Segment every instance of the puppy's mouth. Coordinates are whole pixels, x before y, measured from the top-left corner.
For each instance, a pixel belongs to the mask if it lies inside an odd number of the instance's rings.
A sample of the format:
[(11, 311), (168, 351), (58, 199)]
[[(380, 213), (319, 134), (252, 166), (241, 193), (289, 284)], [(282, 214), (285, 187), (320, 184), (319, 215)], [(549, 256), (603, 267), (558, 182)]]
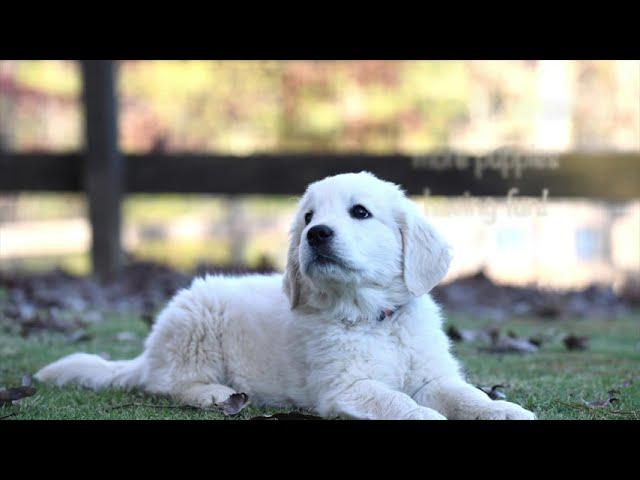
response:
[(314, 252), (314, 257), (312, 258), (311, 263), (317, 263), (321, 265), (325, 264), (328, 265), (336, 265), (342, 267), (346, 266), (343, 261), (333, 255), (319, 252)]
[(352, 272), (356, 272), (356, 269), (338, 257), (325, 251), (314, 250), (307, 264), (307, 269), (308, 271), (314, 268), (327, 269), (339, 268), (339, 269)]

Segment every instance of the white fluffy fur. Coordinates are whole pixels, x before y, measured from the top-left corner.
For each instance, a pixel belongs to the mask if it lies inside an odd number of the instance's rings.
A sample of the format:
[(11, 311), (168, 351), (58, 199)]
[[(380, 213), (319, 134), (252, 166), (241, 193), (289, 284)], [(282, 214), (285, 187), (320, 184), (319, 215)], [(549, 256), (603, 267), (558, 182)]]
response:
[[(209, 276), (195, 279), (190, 288), (178, 292), (157, 319), (138, 359), (108, 362), (96, 355), (77, 353), (56, 361), (37, 372), (36, 379), (61, 385), (73, 382), (94, 389), (109, 387), (140, 388), (151, 393), (166, 394), (185, 404), (204, 407), (223, 401), (235, 392), (246, 392), (253, 404), (276, 406), (292, 405), (314, 409), (321, 415), (361, 419), (534, 419), (534, 414), (510, 402), (494, 401), (464, 380), (458, 364), (449, 351), (449, 342), (441, 327), (441, 314), (427, 292), (444, 277), (450, 262), (449, 248), (399, 188), (366, 172), (333, 176), (310, 185), (302, 199), (292, 226), (288, 262), (285, 275), (253, 275), (238, 277)], [(308, 229), (321, 223), (334, 229), (332, 251), (339, 264), (314, 263), (314, 252), (305, 239)], [(357, 203), (366, 206), (373, 218), (353, 219), (348, 210)], [(384, 309), (396, 310), (392, 317), (378, 320)], [(313, 211), (310, 225), (305, 225), (304, 214)]]

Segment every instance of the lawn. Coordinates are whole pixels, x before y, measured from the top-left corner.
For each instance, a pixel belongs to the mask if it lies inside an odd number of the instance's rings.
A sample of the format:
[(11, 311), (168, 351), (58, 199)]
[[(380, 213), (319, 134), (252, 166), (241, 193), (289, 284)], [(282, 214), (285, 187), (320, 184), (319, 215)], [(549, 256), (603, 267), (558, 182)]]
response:
[[(510, 330), (521, 336), (545, 335), (549, 338), (535, 354), (499, 354), (483, 352), (474, 343), (456, 343), (453, 348), (466, 368), (470, 382), (483, 386), (502, 385), (507, 398), (532, 410), (542, 419), (640, 419), (640, 314), (612, 320), (513, 320), (500, 325), (503, 331)], [(250, 406), (234, 417), (225, 417), (216, 411), (175, 408), (170, 400), (141, 393), (110, 390), (99, 393), (73, 387), (53, 388), (35, 382), (36, 395), (22, 400), (19, 405), (0, 406), (0, 416), (9, 419), (246, 419), (274, 411), (258, 409)], [(133, 357), (140, 352), (148, 327), (140, 318), (112, 315), (88, 328), (89, 338), (69, 344), (68, 334), (41, 332), (24, 338), (16, 333), (0, 330), (0, 387), (19, 386), (23, 375), (34, 372), (43, 365), (64, 355), (78, 351), (106, 353), (114, 359)], [(566, 333), (589, 336), (590, 340), (586, 350), (568, 351), (559, 339)], [(485, 321), (452, 315), (446, 322), (460, 328), (478, 328), (488, 325)], [(591, 407), (586, 403), (608, 399), (611, 395), (619, 400), (602, 407)], [(123, 332), (129, 332), (124, 339), (117, 336)]]

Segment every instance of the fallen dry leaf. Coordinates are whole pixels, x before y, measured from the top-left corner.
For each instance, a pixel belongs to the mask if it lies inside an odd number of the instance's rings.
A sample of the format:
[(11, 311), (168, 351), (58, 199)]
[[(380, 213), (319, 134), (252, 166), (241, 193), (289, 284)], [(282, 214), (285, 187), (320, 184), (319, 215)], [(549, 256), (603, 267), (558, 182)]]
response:
[(571, 334), (563, 337), (563, 342), (565, 346), (568, 350), (585, 350), (588, 345), (588, 337), (581, 337)]
[(635, 292), (626, 295), (621, 292), (617, 295), (611, 286), (590, 286), (585, 289), (561, 292), (557, 291), (547, 291), (532, 287), (505, 286), (493, 282), (483, 271), (474, 275), (460, 278), (450, 283), (437, 286), (432, 292), (436, 300), (448, 310), (467, 313), (476, 316), (497, 319), (512, 316), (526, 317), (537, 316), (551, 319), (562, 318), (574, 318), (616, 316), (630, 311), (630, 306), (638, 304), (640, 280), (636, 280), (633, 289), (628, 279), (626, 283), (627, 287), (624, 292)]
[(583, 402), (590, 408), (603, 408), (608, 407), (615, 403), (619, 401), (618, 398), (614, 397), (610, 397), (604, 400), (603, 400), (588, 402)]
[(266, 415), (253, 417), (249, 420), (323, 420), (323, 418), (315, 415), (305, 414), (297, 412), (282, 412), (270, 415)]
[(540, 347), (541, 347), (544, 342), (544, 339), (540, 336), (533, 336), (528, 339), (530, 343), (534, 345), (539, 348)]
[(502, 400), (506, 399), (506, 394), (505, 394), (497, 389), (506, 388), (502, 385), (495, 385), (491, 387), (483, 387), (477, 384), (476, 387), (488, 395), (491, 399), (496, 400)]
[(32, 396), (36, 393), (36, 389), (30, 386), (21, 386), (19, 387), (11, 388), (0, 391), (0, 406), (4, 405), (8, 405), (12, 404), (12, 402), (20, 400), (26, 397)]
[(73, 344), (83, 342), (93, 339), (93, 335), (83, 330), (78, 330), (70, 334), (67, 338), (67, 344)]
[(465, 342), (484, 341), (488, 341), (490, 337), (490, 334), (484, 331), (478, 330), (460, 330), (452, 325), (448, 327), (446, 332), (450, 339), (455, 342)]
[(240, 412), (248, 403), (248, 395), (245, 393), (234, 393), (225, 401), (214, 405), (220, 409), (224, 415), (229, 416), (234, 415)]
[(490, 346), (481, 348), (480, 350), (492, 353), (516, 353), (523, 354), (534, 353), (538, 351), (538, 346), (530, 342), (529, 339), (516, 337), (496, 335), (492, 335), (492, 341)]
[(460, 332), (455, 326), (452, 325), (447, 328), (446, 333), (451, 340), (456, 342), (462, 340), (462, 336)]
[(136, 334), (132, 332), (128, 331), (122, 331), (124, 332), (119, 332), (115, 337), (117, 341), (124, 342), (129, 342), (136, 341), (138, 338)]

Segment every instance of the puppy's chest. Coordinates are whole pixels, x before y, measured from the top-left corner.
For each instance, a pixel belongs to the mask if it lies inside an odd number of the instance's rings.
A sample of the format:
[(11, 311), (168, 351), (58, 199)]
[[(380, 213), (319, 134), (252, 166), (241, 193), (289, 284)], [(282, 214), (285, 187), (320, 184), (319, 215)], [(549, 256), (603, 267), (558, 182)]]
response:
[(376, 325), (361, 325), (348, 328), (334, 327), (320, 337), (316, 337), (315, 345), (309, 351), (311, 363), (316, 365), (334, 375), (350, 377), (354, 379), (369, 378), (381, 381), (397, 388), (402, 388), (409, 378), (416, 362), (414, 343), (416, 339), (411, 337), (411, 332), (400, 326), (387, 321)]

